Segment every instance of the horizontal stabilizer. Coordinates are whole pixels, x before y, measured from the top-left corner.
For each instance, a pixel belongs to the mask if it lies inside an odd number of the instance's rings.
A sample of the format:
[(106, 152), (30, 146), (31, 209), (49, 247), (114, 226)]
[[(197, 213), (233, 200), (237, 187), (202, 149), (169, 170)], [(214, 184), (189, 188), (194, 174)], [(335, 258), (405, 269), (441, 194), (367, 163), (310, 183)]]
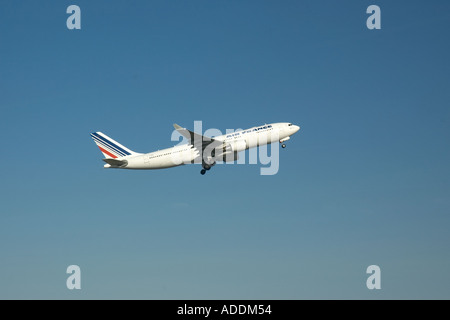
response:
[(108, 158), (104, 159), (101, 159), (108, 164), (113, 167), (126, 167), (128, 163), (128, 161), (126, 160), (120, 160)]

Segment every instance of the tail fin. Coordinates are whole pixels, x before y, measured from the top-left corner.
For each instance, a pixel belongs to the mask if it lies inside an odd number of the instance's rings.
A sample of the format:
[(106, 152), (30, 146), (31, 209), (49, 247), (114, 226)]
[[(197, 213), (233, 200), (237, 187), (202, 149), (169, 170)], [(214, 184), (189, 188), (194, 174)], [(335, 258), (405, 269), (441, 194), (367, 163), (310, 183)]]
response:
[(91, 136), (98, 147), (103, 154), (107, 159), (114, 159), (132, 155), (137, 153), (127, 148), (111, 138), (100, 132), (91, 133)]

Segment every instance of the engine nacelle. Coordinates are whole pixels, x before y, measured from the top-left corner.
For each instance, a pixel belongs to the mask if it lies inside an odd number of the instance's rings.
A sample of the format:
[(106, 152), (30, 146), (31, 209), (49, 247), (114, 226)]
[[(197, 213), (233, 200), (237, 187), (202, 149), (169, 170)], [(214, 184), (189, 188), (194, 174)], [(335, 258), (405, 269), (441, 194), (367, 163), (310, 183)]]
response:
[(238, 141), (233, 141), (228, 143), (224, 143), (221, 147), (216, 149), (214, 154), (216, 159), (220, 161), (229, 162), (236, 161), (238, 158), (238, 152), (243, 151), (247, 149), (247, 144), (245, 140), (236, 140)]
[(227, 151), (236, 152), (242, 151), (247, 149), (247, 144), (245, 140), (235, 140), (237, 141), (232, 141), (228, 143), (229, 148), (227, 148)]
[(232, 162), (238, 160), (238, 153), (236, 152), (229, 151), (224, 153), (221, 156), (222, 159), (221, 160), (225, 162)]
[(288, 140), (290, 140), (290, 139), (289, 135), (288, 137), (286, 137), (280, 140), (279, 142), (282, 143)]

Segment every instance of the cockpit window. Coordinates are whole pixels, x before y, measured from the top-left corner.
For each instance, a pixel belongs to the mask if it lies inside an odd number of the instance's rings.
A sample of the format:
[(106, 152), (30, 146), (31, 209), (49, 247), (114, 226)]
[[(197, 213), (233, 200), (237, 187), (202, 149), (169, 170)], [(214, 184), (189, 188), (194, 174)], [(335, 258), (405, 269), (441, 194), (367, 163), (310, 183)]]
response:
[(292, 126), (291, 122), (290, 124), (289, 122), (288, 126)]

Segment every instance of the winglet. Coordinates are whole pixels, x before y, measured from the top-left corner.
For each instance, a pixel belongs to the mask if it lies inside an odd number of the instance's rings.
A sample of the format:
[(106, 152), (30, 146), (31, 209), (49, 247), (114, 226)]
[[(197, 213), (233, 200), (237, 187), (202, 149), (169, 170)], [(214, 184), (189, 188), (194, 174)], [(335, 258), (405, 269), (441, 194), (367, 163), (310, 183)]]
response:
[(186, 138), (190, 140), (193, 140), (194, 133), (190, 131), (185, 128), (182, 127), (175, 123), (173, 125), (176, 130), (182, 135)]

